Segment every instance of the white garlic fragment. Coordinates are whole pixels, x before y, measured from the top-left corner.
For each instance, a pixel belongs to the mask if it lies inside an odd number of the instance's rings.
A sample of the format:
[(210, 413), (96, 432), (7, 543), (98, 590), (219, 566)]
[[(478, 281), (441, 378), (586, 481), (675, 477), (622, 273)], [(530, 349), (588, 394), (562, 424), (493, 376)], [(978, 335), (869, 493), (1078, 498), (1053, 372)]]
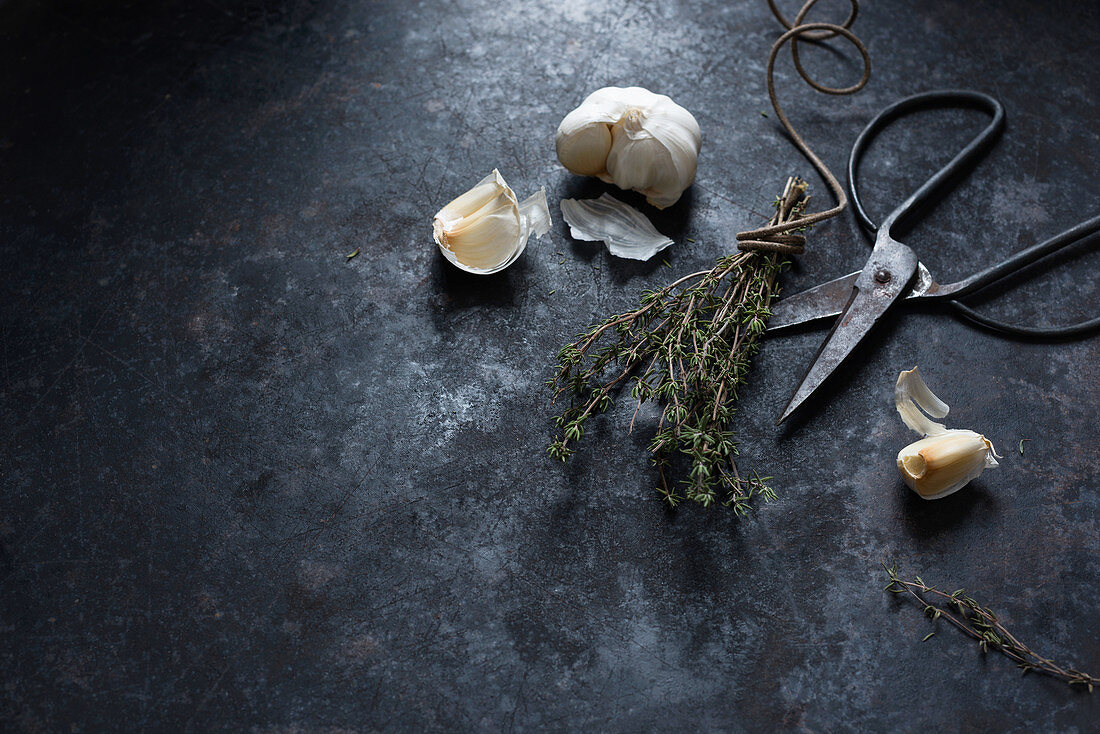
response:
[(921, 411), (925, 411), (928, 415), (937, 418), (944, 418), (950, 410), (949, 406), (932, 393), (920, 376), (918, 368), (914, 366), (912, 370), (901, 372), (895, 385), (895, 406), (905, 425), (912, 430), (924, 436), (938, 435), (948, 431), (944, 425), (933, 421)]
[(443, 255), (458, 268), (474, 274), (490, 274), (498, 272), (515, 262), (524, 250), (530, 235), (540, 237), (549, 231), (551, 222), (544, 188), (520, 203), (497, 169), (493, 171), (472, 188), (442, 208), (433, 218), (433, 237)]
[(596, 176), (623, 189), (637, 191), (645, 195), (648, 203), (661, 209), (671, 206), (694, 181), (701, 144), (700, 128), (693, 115), (664, 95), (659, 95), (639, 87), (607, 87), (591, 93), (581, 105), (566, 116), (558, 127), (555, 142), (558, 158), (567, 169), (580, 175)]
[(948, 429), (942, 424), (933, 421), (920, 410), (922, 409), (932, 417), (943, 418), (949, 413), (949, 406), (932, 393), (915, 368), (900, 373), (895, 390), (895, 405), (904, 423), (910, 428), (926, 437), (903, 448), (897, 455), (897, 465), (906, 484), (924, 499), (938, 499), (954, 493), (979, 476), (985, 469), (998, 466), (997, 455), (991, 442), (982, 435), (970, 430)]
[(585, 200), (567, 199), (561, 200), (561, 211), (573, 237), (580, 240), (605, 242), (612, 255), (623, 258), (638, 260), (647, 260), (662, 250), (674, 244), (673, 240), (659, 233), (649, 220), (635, 208), (604, 193), (599, 198)]

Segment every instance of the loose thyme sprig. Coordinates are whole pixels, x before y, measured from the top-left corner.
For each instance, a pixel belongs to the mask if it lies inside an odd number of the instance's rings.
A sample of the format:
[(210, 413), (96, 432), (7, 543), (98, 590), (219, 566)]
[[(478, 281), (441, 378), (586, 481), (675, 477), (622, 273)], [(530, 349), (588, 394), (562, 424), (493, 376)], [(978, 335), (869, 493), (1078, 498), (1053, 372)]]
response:
[[(769, 501), (776, 496), (765, 482), (771, 478), (740, 474), (735, 462), (738, 451), (730, 426), (739, 387), (744, 384), (753, 355), (758, 351), (777, 286), (776, 279), (785, 263), (776, 252), (738, 252), (718, 259), (713, 269), (690, 274), (661, 289), (644, 292), (639, 307), (596, 324), (560, 350), (556, 374), (548, 383), (556, 398), (569, 393), (570, 405), (554, 420), (562, 432), (548, 448), (549, 455), (564, 461), (575, 452), (571, 446), (582, 438), (588, 418), (611, 407), (614, 398), (629, 381), (638, 409), (646, 401), (657, 400), (664, 404), (658, 430), (649, 447), (660, 478), (659, 493), (673, 506), (684, 498), (708, 506), (717, 500), (731, 506), (739, 516), (750, 509), (750, 499), (758, 495)], [(793, 177), (775, 202), (774, 224), (796, 221), (805, 210), (807, 184)], [(691, 469), (678, 487), (668, 480), (673, 461), (679, 454), (685, 457)]]
[[(1063, 668), (1048, 659), (1042, 657), (1018, 641), (998, 620), (996, 616), (990, 609), (983, 607), (961, 589), (948, 594), (925, 584), (919, 576), (912, 581), (904, 580), (897, 575), (896, 565), (888, 566), (882, 563), (890, 581), (884, 590), (897, 594), (906, 594), (922, 606), (924, 613), (934, 621), (942, 617), (969, 636), (977, 641), (983, 653), (992, 648), (998, 650), (1011, 659), (1026, 673), (1033, 670), (1064, 681), (1071, 685), (1083, 685), (1092, 693), (1094, 684), (1100, 684), (1100, 679), (1071, 668)], [(931, 603), (923, 595), (934, 597)]]

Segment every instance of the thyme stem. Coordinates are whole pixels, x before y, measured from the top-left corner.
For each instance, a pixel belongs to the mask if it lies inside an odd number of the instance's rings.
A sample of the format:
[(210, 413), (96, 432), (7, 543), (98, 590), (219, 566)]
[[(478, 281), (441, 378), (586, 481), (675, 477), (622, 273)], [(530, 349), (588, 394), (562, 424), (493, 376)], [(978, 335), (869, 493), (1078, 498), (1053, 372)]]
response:
[(1013, 660), (1024, 673), (1033, 670), (1064, 681), (1071, 685), (1083, 685), (1091, 693), (1095, 684), (1100, 684), (1100, 679), (1072, 668), (1065, 668), (1039, 655), (1022, 643), (1005, 628), (991, 610), (982, 606), (961, 588), (949, 594), (926, 584), (918, 577), (911, 581), (904, 580), (897, 574), (896, 565), (888, 566), (882, 563), (890, 580), (885, 590), (892, 593), (905, 595), (922, 606), (923, 610), (933, 621), (942, 617), (965, 634), (978, 642), (983, 653), (993, 648)]

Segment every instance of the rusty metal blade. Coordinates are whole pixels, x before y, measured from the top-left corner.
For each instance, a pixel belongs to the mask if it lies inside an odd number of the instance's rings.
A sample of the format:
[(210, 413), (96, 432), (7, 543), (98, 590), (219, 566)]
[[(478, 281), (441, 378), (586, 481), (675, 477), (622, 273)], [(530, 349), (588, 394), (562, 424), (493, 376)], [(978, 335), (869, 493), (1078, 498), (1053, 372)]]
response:
[(782, 423), (812, 395), (852, 352), (897, 299), (905, 292), (917, 269), (917, 257), (908, 247), (892, 240), (887, 239), (878, 243), (871, 258), (851, 288), (848, 302), (812, 362), (807, 372), (777, 422)]
[(771, 310), (771, 315), (768, 321), (767, 331), (772, 332), (822, 319), (838, 316), (843, 311), (851, 296), (853, 286), (861, 271), (857, 271), (777, 301)]

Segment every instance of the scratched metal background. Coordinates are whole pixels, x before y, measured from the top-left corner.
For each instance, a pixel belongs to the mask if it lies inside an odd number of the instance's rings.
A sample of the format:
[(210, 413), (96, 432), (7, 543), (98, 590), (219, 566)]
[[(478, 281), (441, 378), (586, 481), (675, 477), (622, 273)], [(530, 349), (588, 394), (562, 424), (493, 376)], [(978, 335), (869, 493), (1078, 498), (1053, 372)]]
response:
[[(892, 318), (806, 417), (781, 430), (771, 425), (823, 332), (770, 339), (757, 362), (739, 417), (744, 467), (772, 475), (781, 499), (740, 522), (721, 509), (665, 510), (644, 455), (652, 413), (630, 437), (627, 405), (594, 422), (577, 458), (565, 468), (544, 458), (552, 417), (542, 385), (559, 344), (589, 322), (729, 250), (735, 232), (756, 223), (789, 173), (812, 174), (765, 111), (762, 64), (778, 30), (763, 1), (349, 2), (345, 0), (78, 3), (5, 0), (0, 12), (0, 722), (9, 731), (210, 730), (298, 731), (588, 729), (1088, 731), (1100, 717), (1100, 698), (1029, 676), (882, 592), (881, 559), (934, 583), (971, 588), (1041, 652), (1093, 673), (1100, 671), (1100, 465), (1097, 432), (1100, 338), (1053, 344), (1005, 340), (930, 310)], [(781, 63), (779, 91), (804, 135), (838, 171), (855, 134), (875, 110), (912, 91), (966, 85), (998, 94), (1008, 109), (1008, 130), (993, 152), (907, 236), (934, 272), (956, 276), (1053, 233), (1100, 209), (1100, 13), (1094, 2), (870, 2), (855, 26), (875, 57), (873, 82), (856, 98), (814, 95)], [(653, 220), (678, 241), (663, 264), (615, 261), (598, 245), (571, 241), (560, 221), (504, 275), (476, 279), (449, 268), (430, 243), (431, 214), (496, 166), (523, 197), (545, 185), (551, 200), (605, 190), (564, 173), (552, 154), (555, 123), (589, 91), (608, 84), (640, 84), (669, 94), (696, 113), (705, 134), (698, 181), (681, 203)], [(890, 401), (896, 373), (917, 363), (955, 409), (951, 423), (984, 431), (1005, 456), (1002, 467), (948, 500), (925, 504), (899, 485), (892, 457), (909, 439)], [(870, 152), (869, 201), (878, 213), (899, 199), (982, 124), (978, 113), (928, 113), (893, 130)], [(1095, 243), (984, 304), (1011, 318), (1049, 324), (1093, 314), (1100, 304)], [(810, 251), (785, 279), (791, 291), (859, 267), (868, 246), (849, 216), (813, 231)], [(807, 63), (834, 83), (855, 77), (854, 58), (807, 49)], [(843, 5), (826, 3), (818, 17), (842, 15)]]

